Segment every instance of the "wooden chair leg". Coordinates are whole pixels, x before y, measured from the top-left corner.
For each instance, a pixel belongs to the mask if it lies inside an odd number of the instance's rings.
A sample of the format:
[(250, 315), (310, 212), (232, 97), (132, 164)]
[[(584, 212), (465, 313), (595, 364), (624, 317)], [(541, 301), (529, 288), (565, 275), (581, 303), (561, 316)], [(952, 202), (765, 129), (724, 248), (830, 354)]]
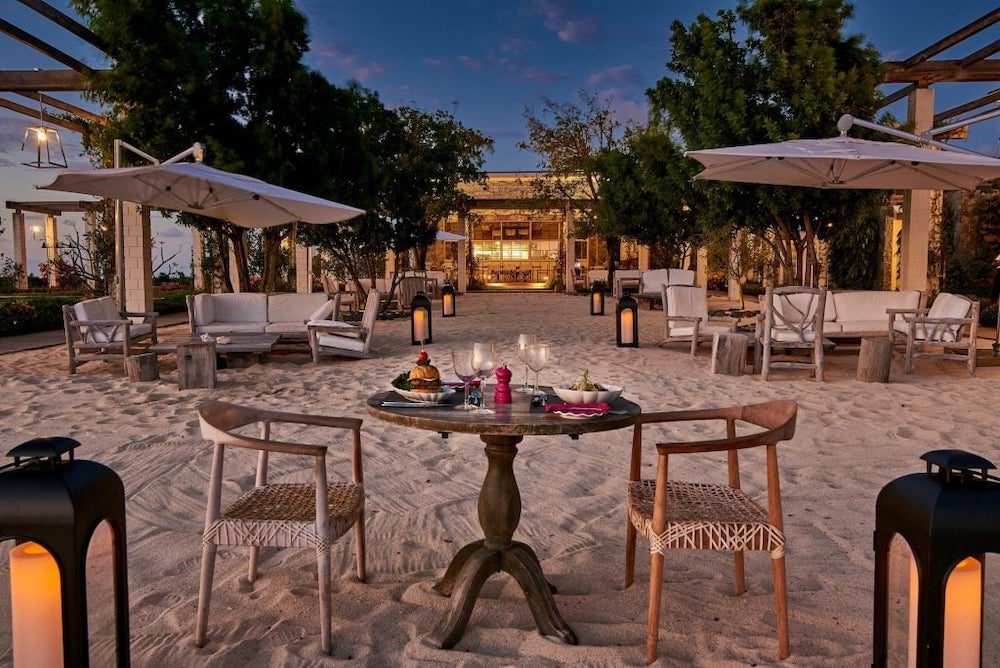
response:
[(325, 548), (317, 549), (317, 562), (319, 586), (320, 612), (321, 646), (322, 651), (328, 655), (332, 654), (331, 621), (331, 572), (330, 549), (328, 544)]
[(256, 546), (251, 547), (248, 574), (248, 580), (251, 584), (255, 582), (258, 570), (260, 547)]
[(914, 357), (913, 358), (915, 346), (912, 337), (909, 337), (906, 344), (905, 361), (904, 372), (907, 374), (913, 374), (915, 370)]
[(630, 587), (634, 582), (635, 559), (636, 551), (637, 533), (630, 519), (626, 518), (627, 526), (625, 556), (625, 570), (624, 589)]
[(822, 342), (818, 341), (814, 347), (814, 363), (816, 368), (815, 377), (817, 382), (824, 382), (824, 352)]
[(761, 381), (766, 382), (768, 381), (771, 352), (771, 347), (769, 344), (765, 343), (762, 354), (761, 371)]
[(738, 596), (742, 595), (746, 592), (745, 575), (745, 560), (743, 551), (737, 551), (733, 553), (734, 563), (736, 594)]
[(657, 657), (657, 648), (662, 586), (662, 579), (664, 556), (658, 553), (652, 553), (651, 558), (649, 588), (648, 613), (646, 648), (645, 661), (647, 665), (653, 663)]
[(968, 352), (968, 369), (970, 377), (975, 377), (976, 373), (977, 355), (976, 341), (972, 339)]
[(784, 555), (776, 559), (772, 559), (773, 583), (775, 595), (776, 616), (778, 640), (778, 653), (781, 660), (787, 659), (790, 655), (787, 598), (785, 564)]
[(195, 638), (195, 645), (199, 647), (204, 646), (206, 636), (215, 563), (217, 546), (207, 544), (203, 546), (198, 605), (196, 621)]
[(356, 558), (357, 576), (360, 582), (366, 582), (366, 556), (365, 533), (365, 521), (364, 512), (363, 510), (355, 524), (355, 550)]

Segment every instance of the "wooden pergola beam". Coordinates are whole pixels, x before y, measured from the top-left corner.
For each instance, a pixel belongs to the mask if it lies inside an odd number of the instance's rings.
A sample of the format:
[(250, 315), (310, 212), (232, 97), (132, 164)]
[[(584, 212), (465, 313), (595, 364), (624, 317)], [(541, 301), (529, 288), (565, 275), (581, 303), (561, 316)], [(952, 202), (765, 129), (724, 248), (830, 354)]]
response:
[(935, 114), (934, 119), (935, 124), (939, 123), (962, 114), (979, 108), (996, 101), (1000, 100), (1000, 88), (986, 95), (971, 101), (943, 111)]
[(906, 66), (905, 62), (885, 62), (885, 75), (883, 81), (887, 83), (902, 83), (919, 82), (925, 84), (940, 82), (989, 82), (1000, 81), (1000, 59), (980, 60), (963, 68), (960, 60), (937, 60), (921, 62), (913, 66)]
[(5, 204), (6, 208), (26, 212), (60, 216), (66, 213), (76, 213), (94, 210), (101, 206), (101, 200), (84, 201), (13, 201), (7, 200)]
[(72, 92), (86, 90), (86, 85), (83, 75), (72, 70), (0, 70), (0, 92), (34, 92), (38, 91), (59, 92)]
[(88, 74), (91, 70), (84, 63), (14, 25), (4, 19), (0, 19), (0, 32), (38, 51), (77, 72)]
[(903, 67), (911, 68), (972, 36), (1000, 20), (1000, 8), (993, 10), (976, 20), (950, 34), (902, 62)]
[(880, 109), (892, 104), (908, 96), (907, 95), (919, 86), (915, 83), (911, 83), (885, 96), (881, 101), (878, 108)]
[(999, 51), (1000, 51), (1000, 39), (998, 39), (962, 59), (959, 64), (962, 69), (972, 64), (981, 61)]
[(23, 5), (31, 9), (105, 53), (109, 53), (109, 47), (102, 39), (82, 24), (42, 0), (17, 0)]
[(59, 99), (40, 93), (36, 93), (19, 92), (16, 94), (36, 102), (40, 102), (74, 115), (84, 120), (96, 123), (103, 124), (106, 122), (105, 117)]
[[(79, 122), (50, 114), (47, 112), (43, 112), (41, 117), (43, 122), (70, 130), (82, 133), (86, 130), (86, 126), (83, 122)], [(0, 107), (22, 114), (31, 118), (38, 119), (39, 115), (37, 110), (25, 106), (0, 97)]]

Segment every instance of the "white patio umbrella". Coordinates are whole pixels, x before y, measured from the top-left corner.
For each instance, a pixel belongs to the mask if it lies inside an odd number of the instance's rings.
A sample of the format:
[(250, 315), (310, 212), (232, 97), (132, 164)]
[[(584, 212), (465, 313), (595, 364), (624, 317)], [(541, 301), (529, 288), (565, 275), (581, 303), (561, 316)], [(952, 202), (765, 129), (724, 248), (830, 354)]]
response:
[(363, 210), (268, 183), (248, 176), (219, 170), (200, 163), (185, 162), (127, 168), (107, 169), (66, 170), (51, 183), (38, 188), (88, 194), (142, 204), (150, 207), (182, 211), (225, 220), (242, 227), (265, 228), (298, 221), (316, 224), (326, 224), (344, 221), (363, 214)]
[(975, 154), (927, 149), (897, 142), (875, 141), (840, 136), (826, 139), (802, 139), (773, 143), (687, 151), (685, 155), (701, 162), (707, 168), (696, 175), (696, 179), (837, 189), (892, 189), (971, 190), (980, 184), (1000, 177), (1000, 160)]
[(453, 242), (465, 241), (468, 237), (458, 234), (442, 230), (438, 230), (436, 237), (436, 241)]

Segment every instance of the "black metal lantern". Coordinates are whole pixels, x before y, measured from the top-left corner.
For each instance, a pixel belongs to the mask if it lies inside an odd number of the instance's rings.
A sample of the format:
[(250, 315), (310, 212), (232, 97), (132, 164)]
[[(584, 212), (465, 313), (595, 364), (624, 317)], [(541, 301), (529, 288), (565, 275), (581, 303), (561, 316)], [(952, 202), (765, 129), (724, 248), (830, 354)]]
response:
[(456, 300), (457, 294), (455, 288), (450, 284), (445, 284), (442, 289), (442, 317), (454, 317), (456, 314)]
[(15, 539), (16, 545), (10, 554), (11, 596), (14, 664), (82, 666), (89, 665), (86, 559), (91, 538), (101, 521), (110, 524), (113, 546), (114, 589), (117, 666), (130, 665), (124, 491), (122, 481), (112, 469), (93, 461), (75, 460), (71, 451), (80, 443), (67, 437), (32, 439), (7, 452), (14, 462), (0, 469), (0, 540)]
[[(924, 668), (935, 666), (958, 668), (981, 665), (985, 552), (1000, 552), (1000, 479), (987, 474), (995, 465), (980, 456), (959, 450), (935, 450), (920, 457), (927, 462), (927, 472), (903, 476), (887, 484), (879, 493), (876, 504), (873, 666), (881, 668), (889, 662), (889, 619), (890, 611), (889, 585), (891, 572), (890, 551), (897, 536), (911, 549), (909, 608), (908, 641), (909, 665)], [(893, 557), (893, 563), (907, 563)], [(900, 663), (894, 655), (892, 664)]]
[(605, 315), (605, 298), (603, 288), (599, 283), (595, 281), (591, 288), (590, 301), (590, 315)]
[(431, 302), (422, 291), (418, 291), (412, 300), (410, 306), (411, 311), (410, 315), (411, 325), (411, 345), (420, 345), (432, 343), (432, 331)]
[(639, 347), (638, 328), (638, 303), (631, 295), (626, 295), (619, 299), (616, 309), (616, 341), (618, 347)]

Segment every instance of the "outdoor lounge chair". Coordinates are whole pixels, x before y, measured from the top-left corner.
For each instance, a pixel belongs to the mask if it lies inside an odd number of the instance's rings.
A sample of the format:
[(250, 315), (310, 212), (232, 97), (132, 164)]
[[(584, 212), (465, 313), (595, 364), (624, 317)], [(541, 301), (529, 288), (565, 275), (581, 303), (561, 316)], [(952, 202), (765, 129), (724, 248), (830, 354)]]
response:
[(735, 332), (737, 321), (733, 319), (719, 319), (719, 323), (724, 320), (725, 324), (710, 324), (707, 305), (707, 289), (703, 287), (670, 286), (662, 285), (661, 292), (664, 309), (664, 338), (659, 345), (678, 342), (690, 342), (691, 355), (696, 356), (698, 343), (712, 340), (715, 333)]
[[(901, 356), (905, 362), (904, 372), (911, 375), (915, 370), (915, 358), (926, 358), (966, 361), (970, 377), (976, 374), (976, 345), (979, 314), (979, 303), (962, 296), (941, 292), (935, 299), (930, 309), (889, 309), (889, 334), (895, 344), (905, 344), (905, 351)], [(969, 338), (963, 342), (963, 330), (969, 326)], [(926, 352), (927, 347), (941, 348), (941, 352)], [(965, 351), (961, 355), (953, 351)]]
[[(203, 646), (206, 638), (217, 546), (251, 546), (248, 577), (251, 584), (256, 578), (260, 547), (310, 548), (316, 551), (319, 584), (321, 643), (324, 653), (331, 654), (331, 610), (330, 545), (353, 527), (355, 531), (355, 551), (357, 576), (363, 583), (366, 578), (365, 560), (364, 499), (360, 419), (278, 412), (251, 408), (209, 400), (198, 408), (202, 437), (214, 443), (214, 450), (203, 539), (203, 550), (195, 638), (197, 647)], [(326, 459), (329, 441), (324, 439), (324, 445), (280, 441), (271, 439), (271, 425), (282, 423), (317, 426), (349, 430), (352, 437), (352, 482), (327, 482)], [(258, 451), (255, 486), (223, 509), (221, 500), (225, 446)], [(313, 458), (314, 483), (267, 484), (269, 453), (279, 453)], [(259, 438), (234, 432), (258, 423), (262, 426)]]
[[(650, 543), (651, 562), (649, 580), (646, 663), (656, 661), (664, 556), (667, 549), (733, 551), (737, 595), (745, 594), (744, 550), (766, 551), (770, 554), (777, 617), (778, 655), (782, 660), (790, 656), (785, 571), (785, 547), (776, 444), (794, 437), (797, 407), (794, 401), (784, 400), (729, 408), (641, 414), (635, 422), (628, 487), (625, 583), (626, 588), (633, 584), (637, 535), (641, 533)], [(726, 438), (689, 442), (657, 443), (656, 480), (641, 480), (643, 425), (724, 419), (726, 423)], [(668, 481), (668, 459), (673, 454), (727, 452), (728, 485)], [(762, 508), (740, 489), (739, 450), (766, 445), (767, 491), (767, 509)], [(744, 422), (764, 430), (737, 436), (737, 422)]]
[[(789, 368), (814, 371), (816, 382), (824, 382), (824, 317), (827, 293), (827, 289), (802, 286), (788, 286), (778, 288), (768, 287), (761, 299), (761, 313), (758, 317), (755, 346), (755, 370), (759, 369), (762, 381), (766, 383), (771, 368)], [(788, 359), (772, 360), (774, 349), (784, 350), (802, 350), (811, 351), (810, 361)]]
[[(101, 297), (80, 302), (72, 306), (66, 305), (62, 306), (69, 373), (75, 375), (77, 366), (82, 362), (101, 360), (121, 360), (123, 365), (136, 348), (157, 343), (157, 312), (134, 312), (120, 311), (112, 297)], [(130, 318), (142, 318), (142, 323), (135, 323)]]
[(316, 320), (308, 322), (309, 341), (313, 362), (318, 363), (321, 354), (358, 358), (369, 358), (373, 331), (380, 305), (380, 294), (375, 288), (369, 289), (361, 322), (359, 326), (337, 320)]

